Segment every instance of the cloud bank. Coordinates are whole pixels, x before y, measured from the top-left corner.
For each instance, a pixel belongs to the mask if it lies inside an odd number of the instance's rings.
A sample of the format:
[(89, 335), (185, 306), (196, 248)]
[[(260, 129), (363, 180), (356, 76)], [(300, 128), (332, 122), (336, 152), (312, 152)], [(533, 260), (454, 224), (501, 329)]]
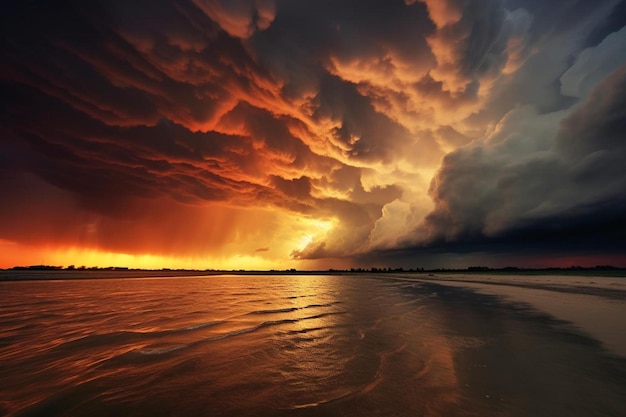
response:
[(616, 0), (535, 2), (531, 0), (447, 1), (389, 1), (173, 0), (85, 2), (66, 0), (60, 2), (8, 1), (1, 6), (3, 58), (0, 85), (3, 97), (0, 166), (0, 186), (5, 197), (0, 208), (0, 240), (39, 247), (88, 248), (105, 252), (193, 257), (204, 266), (217, 258), (250, 257), (266, 265), (364, 265), (379, 261), (417, 267), (432, 250), (452, 257), (469, 252), (494, 253), (600, 253), (624, 261), (625, 156), (626, 29), (619, 17), (625, 3)]

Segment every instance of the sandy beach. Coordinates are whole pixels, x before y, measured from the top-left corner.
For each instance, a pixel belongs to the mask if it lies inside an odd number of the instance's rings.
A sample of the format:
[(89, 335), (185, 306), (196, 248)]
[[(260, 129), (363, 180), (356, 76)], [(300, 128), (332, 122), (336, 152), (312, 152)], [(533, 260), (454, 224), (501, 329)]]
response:
[(581, 277), (540, 277), (452, 276), (429, 276), (414, 287), (418, 293), (430, 292), (432, 299), (431, 308), (447, 319), (445, 325), (451, 340), (457, 340), (454, 358), (457, 377), (465, 386), (465, 401), (480, 415), (535, 416), (619, 416), (626, 406), (626, 329), (624, 321), (617, 318), (626, 316), (626, 303), (621, 295), (622, 282), (619, 278)]
[(534, 276), (468, 275), (433, 275), (420, 280), (458, 288), (468, 288), (480, 294), (499, 296), (504, 302), (534, 310), (539, 314), (546, 314), (568, 326), (599, 341), (610, 352), (626, 358), (626, 321), (618, 318), (626, 318), (626, 278), (618, 277), (597, 277), (546, 275)]

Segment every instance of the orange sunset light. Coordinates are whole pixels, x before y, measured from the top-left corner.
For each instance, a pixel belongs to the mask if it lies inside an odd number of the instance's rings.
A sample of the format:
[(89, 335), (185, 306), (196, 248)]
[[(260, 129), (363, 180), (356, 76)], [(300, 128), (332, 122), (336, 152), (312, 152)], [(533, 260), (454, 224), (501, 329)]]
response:
[[(121, 1), (71, 5), (26, 6), (11, 1), (4, 12), (6, 57), (0, 77), (4, 105), (0, 138), (0, 266), (50, 264), (177, 268), (272, 269), (347, 266), (442, 267), (480, 262), (495, 265), (506, 259), (579, 259), (624, 259), (626, 213), (623, 133), (626, 68), (626, 29), (617, 24), (622, 12), (613, 0), (583, 7), (583, 2), (559, 2), (548, 15), (537, 2), (426, 0), (373, 1), (353, 6), (350, 2), (214, 1), (162, 1), (157, 8)], [(563, 25), (551, 30), (550, 16), (558, 16)]]
[[(18, 265), (30, 265), (34, 259), (39, 259), (38, 264), (66, 267), (72, 265), (76, 267), (84, 266), (89, 267), (106, 267), (113, 266), (137, 269), (160, 269), (164, 268), (179, 269), (200, 269), (237, 270), (241, 269), (252, 270), (268, 270), (275, 267), (276, 262), (261, 255), (233, 255), (219, 258), (203, 257), (190, 257), (186, 258), (147, 254), (129, 254), (109, 252), (82, 248), (65, 248), (25, 247), (14, 245), (2, 245), (3, 253), (3, 264), (0, 264), (0, 268), (6, 268)], [(296, 266), (295, 261), (283, 267), (288, 268)], [(76, 264), (75, 260), (80, 260), (81, 264)]]

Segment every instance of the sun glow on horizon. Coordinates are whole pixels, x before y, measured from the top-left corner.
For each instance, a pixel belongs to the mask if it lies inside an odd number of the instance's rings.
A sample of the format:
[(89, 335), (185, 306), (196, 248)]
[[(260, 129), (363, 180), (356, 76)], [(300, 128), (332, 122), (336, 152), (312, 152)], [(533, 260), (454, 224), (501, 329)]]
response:
[(76, 267), (127, 267), (133, 269), (192, 269), (203, 270), (207, 269), (224, 270), (262, 270), (295, 268), (302, 263), (291, 259), (280, 260), (260, 255), (236, 254), (224, 256), (171, 256), (152, 254), (136, 254), (109, 252), (97, 249), (81, 248), (55, 248), (9, 244), (2, 243), (1, 247), (5, 256), (0, 261), (0, 268), (10, 268), (16, 266), (28, 266), (33, 265), (32, 259), (37, 259), (36, 264), (65, 267), (72, 265)]
[[(298, 216), (282, 216), (282, 223), (264, 226), (255, 234), (253, 239), (242, 242), (235, 239), (214, 250), (208, 249), (202, 253), (160, 253), (137, 251), (117, 251), (85, 246), (70, 246), (46, 244), (26, 244), (5, 239), (0, 240), (0, 268), (10, 268), (16, 266), (44, 265), (66, 267), (126, 267), (134, 269), (175, 269), (256, 270), (317, 268), (320, 261), (295, 259), (291, 255), (294, 250), (301, 250), (314, 241), (323, 241), (331, 230), (336, 226), (338, 221), (334, 218), (313, 218)], [(261, 224), (265, 224), (266, 217), (259, 217), (264, 220)]]

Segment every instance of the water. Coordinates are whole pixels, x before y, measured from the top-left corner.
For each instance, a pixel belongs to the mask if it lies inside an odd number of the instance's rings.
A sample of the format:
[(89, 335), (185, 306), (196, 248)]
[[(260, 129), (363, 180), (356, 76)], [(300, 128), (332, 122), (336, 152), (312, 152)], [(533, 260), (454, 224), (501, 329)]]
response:
[[(95, 416), (125, 415), (142, 416), (345, 416), (441, 416), (540, 415), (543, 409), (554, 415), (618, 415), (624, 392), (625, 360), (607, 355), (590, 339), (554, 328), (554, 324), (530, 312), (499, 305), (496, 299), (422, 283), (358, 276), (218, 276), (14, 282), (0, 282), (0, 415)], [(587, 399), (565, 400), (580, 380), (585, 384)], [(538, 360), (542, 369), (528, 372), (526, 361)], [(554, 400), (554, 407), (544, 407), (546, 398)], [(550, 393), (535, 392), (542, 383)]]

